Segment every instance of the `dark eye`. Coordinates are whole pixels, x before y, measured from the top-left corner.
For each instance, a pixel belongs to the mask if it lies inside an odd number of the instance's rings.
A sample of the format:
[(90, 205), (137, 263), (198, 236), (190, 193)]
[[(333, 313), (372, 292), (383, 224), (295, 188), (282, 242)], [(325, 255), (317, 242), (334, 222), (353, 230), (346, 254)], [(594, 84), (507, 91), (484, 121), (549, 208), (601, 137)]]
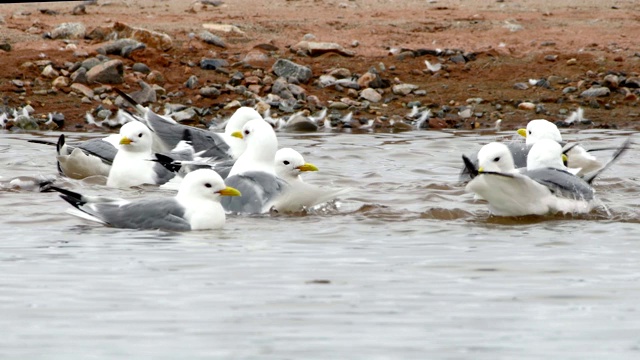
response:
[(138, 137), (140, 138), (144, 135), (142, 133), (139, 133)]
[(498, 162), (500, 159), (500, 157), (497, 157), (493, 159), (494, 162)]
[(251, 132), (248, 130), (244, 130), (244, 134), (247, 135)]
[(209, 183), (205, 183), (205, 187), (207, 188), (211, 188), (213, 186)]
[(530, 136), (532, 134), (531, 130), (529, 130), (528, 133)]
[(290, 163), (290, 162), (286, 160), (284, 161), (283, 162), (284, 165), (289, 165)]

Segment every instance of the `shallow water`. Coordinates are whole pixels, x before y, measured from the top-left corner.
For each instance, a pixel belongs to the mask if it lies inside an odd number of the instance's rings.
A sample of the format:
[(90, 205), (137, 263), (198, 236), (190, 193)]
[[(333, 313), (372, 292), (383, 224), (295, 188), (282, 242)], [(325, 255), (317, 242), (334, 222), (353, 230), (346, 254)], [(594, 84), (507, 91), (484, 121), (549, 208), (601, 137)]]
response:
[[(507, 219), (490, 217), (484, 203), (475, 202), (457, 181), (461, 153), (477, 150), (480, 145), (498, 138), (510, 137), (510, 133), (480, 135), (468, 132), (419, 131), (396, 134), (279, 134), (281, 146), (295, 147), (321, 170), (306, 176), (307, 182), (353, 189), (336, 206), (302, 216), (231, 217), (220, 231), (176, 233), (111, 229), (67, 215), (68, 205), (52, 193), (0, 189), (0, 359), (42, 359), (133, 358), (180, 359), (537, 359), (547, 356), (564, 359), (640, 359), (640, 262), (638, 178), (640, 161), (634, 148), (598, 180), (595, 188), (606, 208), (587, 215)], [(16, 177), (55, 174), (54, 148), (25, 142), (34, 137), (55, 140), (57, 133), (20, 134), (0, 133), (0, 182)], [(566, 134), (566, 140), (580, 139), (587, 146), (618, 146), (629, 132), (593, 130)], [(108, 189), (89, 181), (65, 181), (62, 185), (85, 193), (106, 194)], [(115, 191), (116, 196), (136, 197), (155, 188)], [(71, 140), (102, 134), (68, 134)]]

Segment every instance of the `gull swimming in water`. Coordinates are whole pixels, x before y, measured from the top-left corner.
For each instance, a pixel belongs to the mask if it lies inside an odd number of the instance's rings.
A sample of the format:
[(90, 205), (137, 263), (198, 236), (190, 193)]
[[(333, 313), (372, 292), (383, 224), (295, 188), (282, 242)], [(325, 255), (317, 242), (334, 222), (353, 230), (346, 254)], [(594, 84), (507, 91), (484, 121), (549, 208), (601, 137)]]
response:
[(595, 157), (587, 152), (583, 147), (576, 143), (567, 144), (563, 140), (560, 132), (556, 125), (544, 119), (536, 119), (530, 121), (527, 125), (526, 129), (518, 129), (517, 133), (526, 138), (526, 144), (529, 148), (541, 139), (550, 139), (555, 141), (564, 146), (563, 151), (567, 156), (567, 167), (580, 169), (579, 177), (597, 170), (604, 166)]
[(71, 213), (82, 218), (118, 228), (149, 229), (156, 229), (174, 231), (205, 230), (222, 228), (225, 222), (225, 213), (220, 203), (220, 197), (233, 197), (241, 195), (239, 191), (226, 185), (220, 176), (212, 170), (200, 169), (187, 174), (176, 196), (171, 198), (163, 198), (143, 199), (132, 201), (128, 200), (84, 195), (52, 186), (50, 189), (60, 192), (62, 198), (77, 209)]
[(348, 189), (328, 189), (304, 182), (301, 176), (302, 172), (315, 171), (319, 171), (315, 165), (306, 162), (301, 154), (293, 149), (289, 148), (282, 148), (277, 151), (275, 159), (275, 167), (277, 175), (288, 183), (288, 187), (275, 201), (273, 207), (280, 212), (298, 212), (332, 200), (338, 196), (348, 192)]
[(119, 149), (113, 161), (107, 180), (107, 186), (114, 187), (128, 187), (146, 184), (152, 184), (161, 185), (173, 178), (175, 174), (156, 162), (152, 161), (155, 157), (152, 151), (152, 141), (151, 131), (143, 123), (135, 121), (123, 125), (120, 130), (120, 134)]
[[(543, 215), (557, 213), (587, 213), (593, 208), (595, 191), (586, 181), (564, 170), (551, 167), (537, 167), (532, 164), (532, 170), (527, 170), (520, 172), (515, 169), (512, 155), (508, 147), (501, 143), (493, 142), (482, 147), (478, 154), (478, 168), (463, 154), (463, 159), (473, 178), (466, 186), (466, 191), (475, 193), (488, 202), (488, 206), (492, 214), (499, 216)], [(561, 158), (562, 154), (555, 149), (551, 157)], [(533, 146), (542, 148), (544, 143)]]
[(225, 181), (228, 185), (238, 189), (244, 196), (237, 198), (226, 198), (222, 200), (222, 204), (226, 211), (237, 213), (246, 213), (255, 214), (264, 213), (270, 210), (276, 198), (284, 191), (288, 184), (276, 175), (274, 163), (278, 145), (275, 133), (271, 125), (261, 119), (248, 121), (240, 132), (233, 132), (233, 136), (243, 139), (246, 143), (246, 148), (243, 154), (237, 159)]
[(193, 146), (196, 152), (205, 151), (201, 156), (213, 158), (220, 160), (235, 159), (241, 155), (243, 151), (243, 142), (233, 138), (231, 134), (242, 129), (242, 126), (249, 121), (262, 118), (257, 111), (249, 107), (242, 107), (235, 111), (227, 123), (224, 134), (215, 133), (209, 130), (202, 129), (180, 124), (174, 120), (157, 114), (149, 109), (138, 104), (126, 94), (120, 90), (116, 88), (115, 91), (134, 107), (141, 114), (143, 120), (152, 131), (154, 136), (159, 144), (163, 146), (160, 152), (167, 152), (174, 148), (179, 141), (185, 129), (189, 129), (192, 133), (192, 140)]

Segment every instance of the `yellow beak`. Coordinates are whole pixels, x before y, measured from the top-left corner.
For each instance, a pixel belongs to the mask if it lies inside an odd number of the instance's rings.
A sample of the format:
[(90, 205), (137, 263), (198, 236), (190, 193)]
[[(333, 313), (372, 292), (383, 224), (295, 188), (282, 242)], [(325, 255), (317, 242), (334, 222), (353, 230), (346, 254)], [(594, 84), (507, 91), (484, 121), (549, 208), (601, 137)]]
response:
[(297, 169), (303, 172), (308, 171), (318, 171), (318, 168), (314, 165), (310, 163), (306, 163), (298, 167), (297, 168)]
[(232, 133), (231, 136), (241, 139), (243, 139), (243, 136), (241, 132), (240, 131), (236, 131)]
[(132, 141), (127, 137), (122, 137), (119, 143), (119, 144), (124, 145), (129, 145)]
[(219, 191), (218, 192), (220, 195), (225, 196), (241, 196), (241, 192), (238, 190), (232, 187), (227, 186), (226, 188)]
[(483, 167), (479, 167), (481, 168), (478, 168), (478, 171), (479, 173), (484, 172), (484, 168)]
[(562, 154), (562, 160), (564, 164), (567, 164), (568, 160), (568, 158), (566, 154)]
[(517, 130), (517, 133), (523, 137), (525, 137), (526, 139), (527, 133), (526, 129), (522, 128)]

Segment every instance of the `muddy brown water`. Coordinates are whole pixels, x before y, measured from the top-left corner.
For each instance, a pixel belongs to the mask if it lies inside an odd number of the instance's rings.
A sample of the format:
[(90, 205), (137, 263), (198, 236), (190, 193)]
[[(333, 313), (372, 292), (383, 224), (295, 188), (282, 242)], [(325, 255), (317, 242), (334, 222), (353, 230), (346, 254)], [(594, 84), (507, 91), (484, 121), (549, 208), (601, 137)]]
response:
[[(640, 244), (638, 182), (640, 160), (633, 149), (597, 181), (596, 190), (604, 206), (587, 215), (507, 219), (490, 217), (485, 204), (474, 201), (457, 181), (462, 155), (492, 140), (512, 137), (510, 132), (492, 133), (414, 131), (397, 134), (279, 134), (280, 145), (294, 147), (321, 170), (306, 176), (306, 181), (320, 185), (352, 188), (350, 192), (335, 204), (302, 216), (230, 216), (223, 230), (183, 233), (111, 229), (66, 214), (67, 204), (54, 194), (6, 189), (7, 181), (15, 177), (55, 174), (54, 148), (25, 142), (32, 137), (55, 140), (58, 133), (0, 134), (0, 233), (0, 358), (42, 359), (133, 358), (174, 359), (427, 359), (537, 359), (548, 355), (564, 359), (634, 359), (640, 357)], [(131, 197), (166, 193), (150, 187), (113, 191), (96, 182), (62, 180), (62, 185), (84, 193)], [(621, 145), (631, 132), (597, 130), (565, 133), (566, 140), (579, 140), (588, 147)], [(102, 134), (69, 134), (70, 141)]]

